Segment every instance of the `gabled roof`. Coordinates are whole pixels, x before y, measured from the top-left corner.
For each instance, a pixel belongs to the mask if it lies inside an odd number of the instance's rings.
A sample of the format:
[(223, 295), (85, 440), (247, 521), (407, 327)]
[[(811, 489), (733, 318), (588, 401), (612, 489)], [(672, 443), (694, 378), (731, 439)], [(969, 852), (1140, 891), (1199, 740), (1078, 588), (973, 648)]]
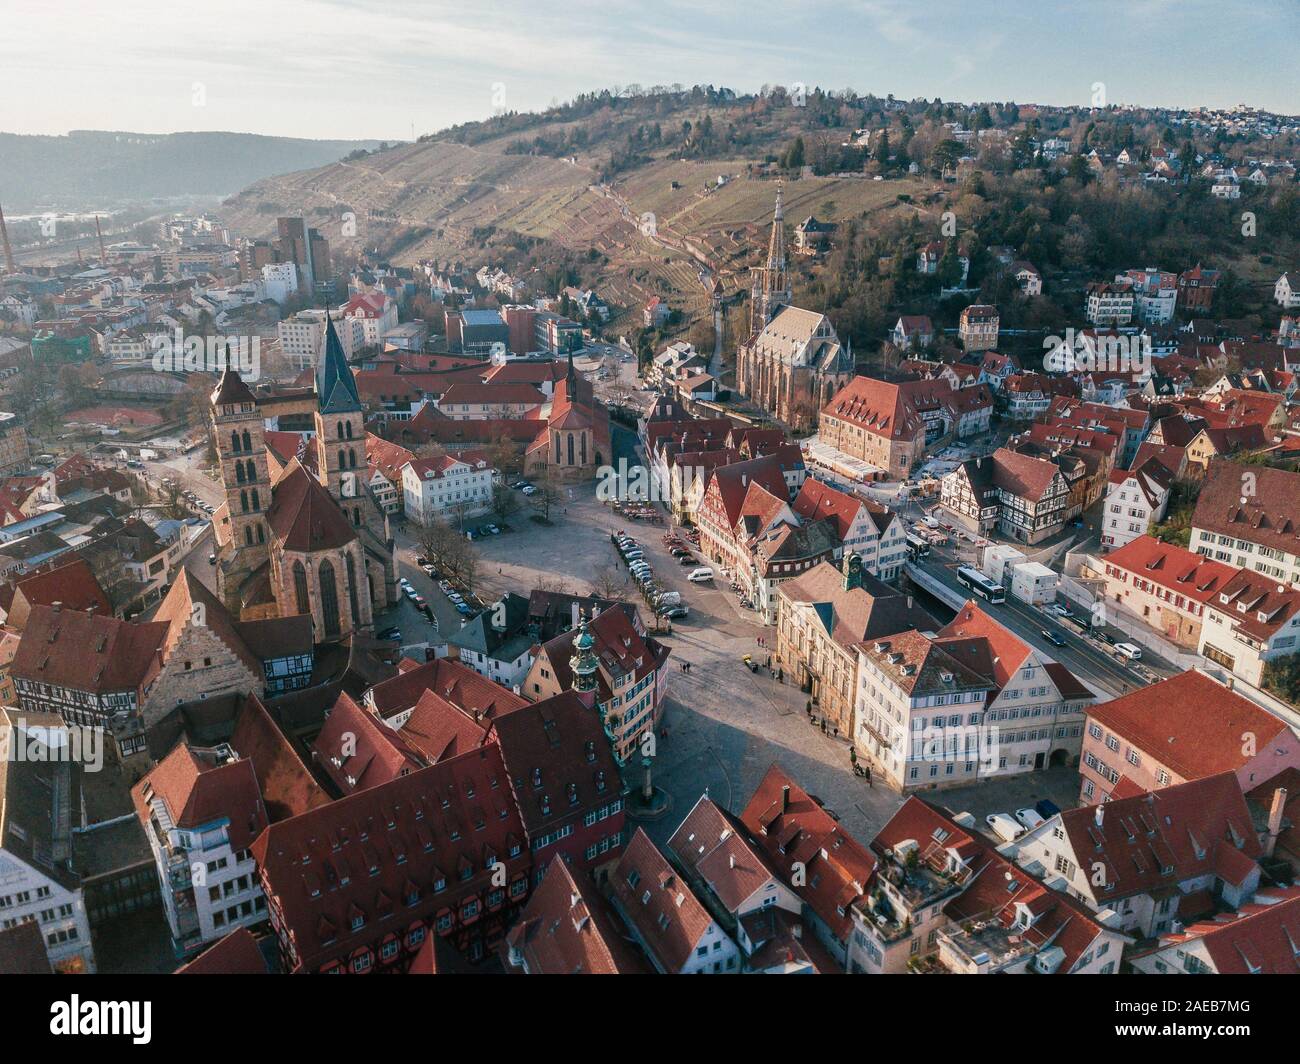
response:
[[(1193, 527), (1255, 543), (1290, 554), (1300, 554), (1300, 518), (1293, 501), (1300, 497), (1300, 474), (1263, 466), (1250, 466), (1220, 458), (1212, 460), (1201, 488), (1192, 520)], [(1247, 484), (1254, 489), (1249, 492), (1243, 490)]]
[(529, 974), (558, 975), (648, 974), (651, 970), (643, 956), (628, 940), (621, 922), (585, 873), (571, 869), (561, 854), (557, 855), (547, 867), (545, 875), (507, 936), (507, 946), (521, 955)]
[(1300, 974), (1300, 887), (1272, 889), (1257, 894), (1255, 900), (1234, 912), (1220, 914), (1209, 920), (1192, 924), (1179, 933), (1161, 937), (1160, 948), (1199, 941), (1212, 960), (1214, 973), (1222, 975)]
[(366, 693), (366, 701), (382, 719), (389, 719), (415, 706), (426, 691), (430, 691), (470, 715), (490, 720), (526, 704), (526, 700), (454, 659), (442, 658), (420, 664), (372, 686)]
[(271, 970), (257, 940), (247, 928), (241, 926), (224, 936), (192, 960), (178, 969), (174, 974), (211, 975), (235, 975), (270, 974)]
[(199, 749), (182, 742), (132, 788), (132, 798), (141, 821), (147, 824), (155, 815), (150, 803), (156, 798), (162, 801), (173, 825), (191, 831), (218, 822), (228, 822), (227, 831), (231, 848), (236, 852), (247, 849), (269, 822), (252, 762), (246, 759), (228, 759), (221, 750)]
[(686, 869), (707, 885), (729, 913), (736, 914), (741, 905), (772, 879), (779, 879), (766, 854), (748, 838), (747, 829), (706, 795), (700, 798), (667, 843), (667, 848)]
[(368, 710), (358, 704), (345, 692), (341, 692), (312, 745), (316, 761), (343, 794), (351, 794), (392, 780), (422, 766), (422, 760), (409, 748), (400, 735)]
[(158, 623), (131, 623), (97, 613), (93, 614), (46, 606), (35, 606), (30, 615), (11, 668), (12, 676), (87, 692), (103, 693), (139, 690), (150, 682), (160, 668), (162, 650), (169, 626)]
[(734, 528), (739, 517), (751, 484), (758, 484), (774, 496), (788, 499), (788, 490), (780, 462), (772, 455), (719, 467), (712, 470), (706, 492), (717, 490), (726, 515), (728, 527)]
[(245, 699), (229, 742), (238, 757), (251, 762), (269, 819), (275, 821), (300, 814), (328, 802), (330, 798), (316, 781), (289, 739), (276, 724), (256, 695), (249, 694)]
[(1139, 579), (1147, 580), (1189, 600), (1205, 604), (1211, 602), (1239, 571), (1234, 567), (1172, 544), (1166, 543), (1144, 534), (1105, 556), (1104, 564), (1122, 569)]
[(866, 511), (877, 532), (883, 534), (895, 517), (894, 511), (856, 495), (841, 491), (810, 476), (804, 482), (792, 506), (795, 513), (809, 521), (827, 518), (834, 520), (837, 533), (841, 540), (846, 539), (851, 529), (853, 521), (860, 512)]
[(556, 696), (520, 707), (494, 720), (494, 732), (510, 777), (521, 817), (530, 840), (542, 837), (574, 815), (575, 810), (590, 810), (607, 804), (621, 793), (622, 782), (599, 716), (585, 705), (575, 694), (568, 690)]
[[(311, 971), (373, 943), (387, 920), (398, 932), (416, 919), (428, 923), (439, 910), (458, 908), (467, 897), (484, 899), (489, 889), (504, 889), (527, 878), (531, 860), (497, 747), (490, 744), (269, 826), (252, 845), (252, 853), (286, 930), (296, 945), (299, 971)], [(505, 884), (494, 884), (497, 861), (505, 865)]]
[(1300, 742), (1284, 722), (1200, 671), (1194, 669), (1088, 709), (1089, 717), (1188, 781), (1226, 772), (1236, 772), (1254, 758), (1244, 753), (1243, 733), (1255, 735), (1255, 748), (1263, 755), (1280, 746), (1291, 751), (1293, 762), (1300, 766)]
[[(343, 546), (357, 538), (356, 530), (327, 490), (294, 457), (285, 468), (273, 487), (273, 499), (266, 513), (267, 522), (285, 550), (304, 553), (331, 549)], [(335, 574), (341, 588), (342, 574)]]
[(1104, 872), (1105, 884), (1091, 886), (1091, 894), (1100, 903), (1137, 894), (1171, 891), (1179, 882), (1214, 874), (1236, 885), (1243, 882), (1262, 850), (1237, 778), (1230, 771), (1138, 795), (1114, 797), (1098, 806), (1069, 809), (1060, 814), (1060, 823), (1080, 864)]
[(778, 597), (792, 603), (805, 603), (813, 606), (828, 635), (841, 646), (849, 648), (861, 640), (891, 635), (911, 629), (934, 630), (938, 624), (925, 610), (896, 589), (864, 573), (861, 587), (845, 589), (845, 575), (831, 562), (822, 562), (807, 572), (778, 586)]
[[(792, 780), (778, 764), (770, 767), (739, 819), (785, 881), (842, 943), (847, 941), (852, 929), (851, 905), (867, 892), (877, 861), (867, 848), (845, 832), (831, 816)], [(791, 881), (790, 870), (796, 862), (803, 866), (804, 875), (797, 884)]]
[(679, 972), (691, 958), (699, 942), (714, 921), (708, 911), (639, 826), (609, 879), (609, 888), (621, 914), (635, 929), (641, 941), (662, 972), (673, 974)]

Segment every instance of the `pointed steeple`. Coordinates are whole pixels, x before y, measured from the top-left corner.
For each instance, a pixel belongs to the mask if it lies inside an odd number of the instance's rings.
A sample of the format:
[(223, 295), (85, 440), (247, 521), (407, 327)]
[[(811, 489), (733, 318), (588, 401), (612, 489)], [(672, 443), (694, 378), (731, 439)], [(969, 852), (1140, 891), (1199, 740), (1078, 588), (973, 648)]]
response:
[(231, 366), (227, 366), (219, 380), (218, 385), (211, 394), (210, 401), (213, 406), (235, 405), (247, 403), (255, 405), (256, 399), (236, 369)]
[(578, 380), (573, 358), (573, 352), (571, 347), (568, 353), (568, 368), (565, 381), (566, 389), (566, 396), (570, 402), (576, 401), (578, 397)]
[(358, 412), (363, 410), (352, 371), (348, 365), (332, 318), (327, 310), (323, 352), (317, 368), (315, 382), (319, 411), (324, 414), (334, 414)]

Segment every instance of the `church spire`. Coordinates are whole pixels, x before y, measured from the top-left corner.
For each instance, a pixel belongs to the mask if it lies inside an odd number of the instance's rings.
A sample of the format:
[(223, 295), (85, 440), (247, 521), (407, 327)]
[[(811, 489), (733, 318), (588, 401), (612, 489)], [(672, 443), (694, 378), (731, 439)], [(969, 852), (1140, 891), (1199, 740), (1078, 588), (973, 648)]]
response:
[(325, 414), (336, 414), (358, 412), (363, 410), (352, 371), (348, 364), (332, 317), (327, 308), (325, 312), (326, 326), (322, 354), (317, 367), (315, 382), (319, 412)]
[(573, 351), (571, 347), (568, 352), (568, 367), (565, 381), (566, 387), (566, 396), (570, 402), (576, 402), (578, 397), (578, 382), (576, 370), (574, 363)]
[(572, 689), (581, 692), (595, 691), (597, 683), (596, 677), (599, 667), (598, 661), (593, 651), (595, 640), (589, 631), (587, 619), (584, 614), (580, 622), (578, 635), (573, 642), (574, 652), (569, 663), (573, 678)]
[(759, 333), (770, 321), (780, 307), (788, 305), (792, 297), (788, 282), (784, 226), (783, 197), (783, 183), (778, 181), (773, 221), (766, 264), (753, 270), (754, 279), (751, 291), (751, 335)]

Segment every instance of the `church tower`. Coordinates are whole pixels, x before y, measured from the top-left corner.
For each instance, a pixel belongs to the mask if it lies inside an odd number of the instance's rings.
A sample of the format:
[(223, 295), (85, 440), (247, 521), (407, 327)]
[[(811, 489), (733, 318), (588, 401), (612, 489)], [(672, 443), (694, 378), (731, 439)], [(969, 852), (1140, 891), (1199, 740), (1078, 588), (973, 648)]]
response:
[(327, 312), (324, 345), (316, 372), (317, 411), (314, 416), (318, 479), (355, 525), (361, 524), (366, 490), (367, 462), (365, 446), (364, 411), (351, 369), (348, 365), (333, 320)]
[(215, 438), (230, 525), (229, 547), (240, 559), (239, 568), (250, 570), (266, 557), (268, 534), (265, 513), (272, 499), (264, 438), (264, 422), (253, 394), (234, 368), (226, 368), (210, 398)]
[(766, 264), (754, 270), (751, 288), (751, 336), (756, 335), (767, 325), (780, 307), (790, 304), (792, 296), (787, 266), (784, 227), (782, 182), (778, 183), (773, 221)]
[(594, 706), (599, 662), (594, 652), (595, 640), (589, 631), (588, 622), (584, 615), (579, 624), (579, 633), (573, 643), (574, 652), (569, 662), (573, 678), (572, 689), (589, 707)]

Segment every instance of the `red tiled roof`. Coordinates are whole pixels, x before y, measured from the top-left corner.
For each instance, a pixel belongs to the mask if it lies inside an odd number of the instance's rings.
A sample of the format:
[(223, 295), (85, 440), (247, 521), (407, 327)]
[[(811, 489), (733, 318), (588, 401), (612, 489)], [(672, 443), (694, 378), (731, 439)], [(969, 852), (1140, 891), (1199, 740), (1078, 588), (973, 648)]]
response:
[(252, 763), (248, 759), (224, 760), (212, 751), (194, 749), (182, 742), (131, 789), (133, 800), (142, 824), (154, 817), (149, 801), (155, 797), (162, 800), (174, 825), (183, 829), (196, 829), (221, 821), (228, 821), (227, 832), (231, 849), (237, 852), (247, 848), (269, 822)]
[(1199, 941), (1212, 960), (1214, 972), (1221, 975), (1298, 974), (1300, 970), (1300, 886), (1261, 891), (1252, 903), (1241, 907), (1238, 911), (1219, 915), (1207, 921), (1192, 924), (1179, 933), (1161, 937), (1160, 948)]
[(1134, 580), (1142, 579), (1161, 586), (1178, 595), (1203, 604), (1211, 601), (1240, 570), (1173, 544), (1168, 544), (1144, 534), (1105, 556), (1104, 564), (1122, 569), (1132, 574)]
[(1288, 748), (1300, 766), (1300, 742), (1285, 723), (1203, 673), (1194, 669), (1088, 709), (1089, 717), (1186, 780), (1195, 780), (1225, 772), (1235, 772), (1254, 758), (1244, 753), (1243, 733), (1255, 735), (1255, 747), (1261, 754), (1279, 744)]
[(285, 549), (296, 552), (312, 552), (340, 547), (356, 539), (356, 531), (337, 503), (320, 483), (295, 458), (291, 461), (273, 486), (273, 500), (266, 513), (267, 522)]
[[(1246, 858), (1257, 859), (1262, 851), (1240, 785), (1230, 771), (1134, 796), (1114, 798), (1098, 806), (1069, 809), (1060, 814), (1061, 824), (1077, 857), (1105, 874), (1106, 886), (1093, 886), (1092, 893), (1099, 902), (1172, 889), (1180, 882), (1215, 873), (1223, 864), (1220, 848), (1240, 849)], [(1241, 873), (1234, 862), (1228, 869), (1235, 875)]]
[(667, 843), (667, 848), (683, 866), (705, 883), (728, 911), (734, 915), (740, 907), (768, 882), (778, 877), (763, 851), (749, 840), (742, 826), (705, 794), (697, 802)]
[(246, 927), (238, 927), (212, 945), (193, 960), (179, 968), (174, 974), (230, 975), (269, 974), (266, 959), (259, 948), (257, 941)]
[[(739, 818), (786, 882), (842, 943), (847, 942), (852, 929), (851, 904), (865, 894), (877, 864), (870, 851), (849, 835), (776, 764), (771, 766)], [(798, 886), (791, 882), (790, 870), (796, 862), (803, 865), (804, 876)]]
[[(399, 936), (416, 921), (427, 924), (441, 911), (459, 915), (471, 897), (489, 912), (509, 903), (511, 886), (529, 882), (531, 858), (497, 747), (488, 745), (269, 826), (251, 847), (266, 889), (298, 954), (294, 971), (315, 971), (383, 939), (385, 928)], [(497, 861), (505, 865), (505, 887), (493, 882)], [(498, 888), (506, 893), (494, 903), (490, 893)]]
[(640, 939), (661, 970), (671, 974), (679, 972), (691, 958), (697, 945), (714, 922), (705, 907), (650, 840), (639, 826), (609, 880), (609, 888), (622, 914), (635, 928)]
[(158, 671), (161, 651), (167, 634), (167, 625), (153, 623), (135, 624), (106, 616), (36, 605), (30, 615), (11, 668), (12, 676), (87, 692), (105, 693), (144, 689)]
[(627, 939), (625, 930), (605, 899), (583, 872), (575, 873), (561, 857), (556, 856), (547, 868), (545, 876), (507, 937), (507, 946), (512, 953), (518, 953), (530, 974), (560, 975), (583, 974), (589, 975), (646, 974), (652, 971), (643, 956)]
[(390, 781), (421, 767), (421, 761), (396, 732), (343, 692), (338, 697), (312, 747), (317, 763), (343, 794), (352, 794)]
[(276, 821), (300, 814), (328, 802), (329, 797), (316, 781), (290, 741), (271, 718), (256, 695), (248, 694), (237, 719), (229, 744), (239, 757), (252, 763), (269, 820)]

